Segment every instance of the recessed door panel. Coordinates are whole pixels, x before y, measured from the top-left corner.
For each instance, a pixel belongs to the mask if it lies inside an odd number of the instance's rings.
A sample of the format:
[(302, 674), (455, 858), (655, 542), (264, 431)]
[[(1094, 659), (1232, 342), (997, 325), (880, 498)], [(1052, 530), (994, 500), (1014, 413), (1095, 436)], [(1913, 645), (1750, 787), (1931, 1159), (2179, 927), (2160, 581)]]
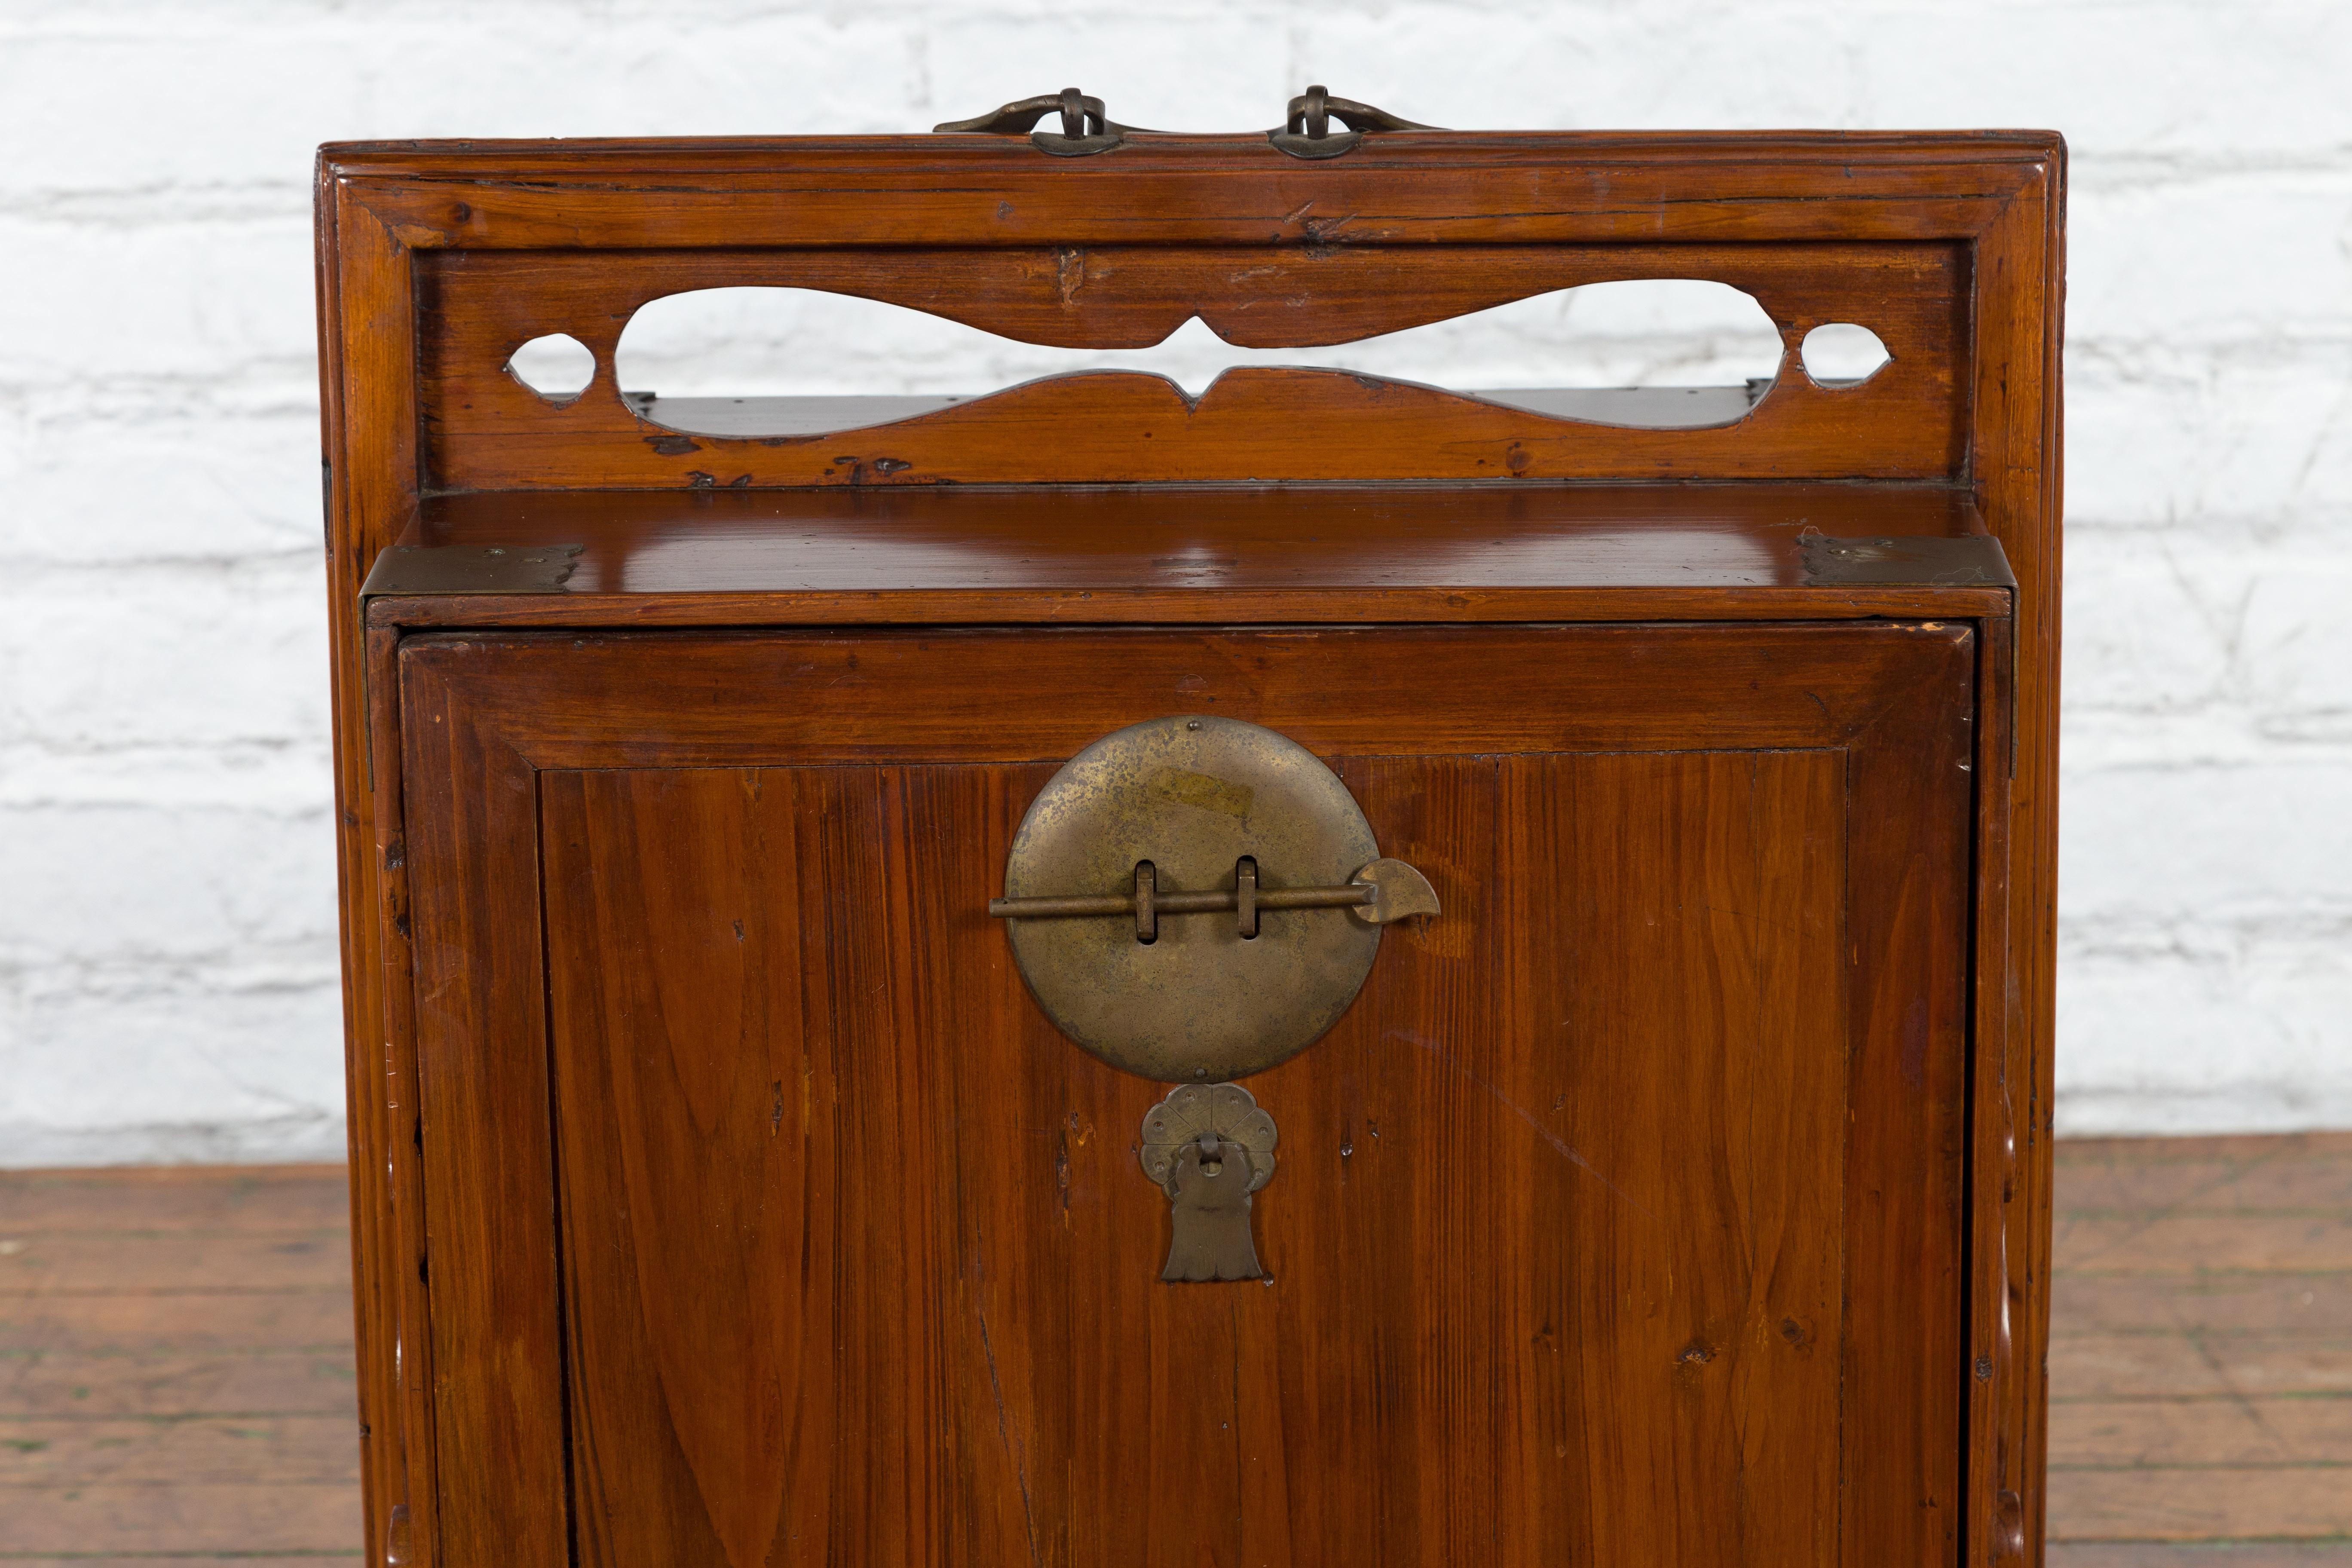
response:
[[(1953, 1560), (1961, 1430), (1960, 1178), (1969, 781), (1966, 632), (1570, 627), (1476, 634), (1438, 647), (1542, 651), (1613, 706), (1545, 719), (1564, 738), (1685, 734), (1688, 746), (1437, 747), (1415, 723), (1444, 699), (1444, 735), (1524, 732), (1530, 697), (1338, 636), (1009, 637), (921, 650), (892, 638), (638, 638), (640, 682), (615, 681), (613, 643), (440, 646), (411, 667), (415, 856), (446, 1561), (478, 1563), (489, 1530), (528, 1544), (495, 1560), (609, 1564), (1366, 1563), (1868, 1564)], [(1077, 720), (1102, 731), (1231, 700), (1223, 710), (1291, 732), (1333, 765), (1389, 854), (1427, 874), (1444, 912), (1389, 926), (1361, 995), (1329, 1035), (1246, 1085), (1281, 1125), (1279, 1165), (1251, 1216), (1265, 1280), (1163, 1284), (1171, 1204), (1138, 1164), (1138, 1129), (1168, 1086), (1111, 1068), (1060, 1036), (1028, 994), (989, 904), (1017, 826)], [(970, 703), (1001, 664), (1086, 671), (1076, 708), (941, 740), (927, 693)], [(1709, 637), (1758, 668), (1844, 651), (1791, 721), (1675, 674)], [(879, 706), (832, 742), (805, 706), (881, 674), (907, 685), (903, 742)], [(1393, 751), (1318, 732), (1318, 693), (1359, 722), (1373, 691), (1397, 712)], [(513, 1446), (512, 1484), (471, 1486), (445, 1456)], [(500, 1150), (504, 1198), (469, 1174), (474, 1146)], [(514, 1029), (537, 995), (545, 1042), (537, 1070)], [(484, 922), (537, 895), (530, 930)], [(700, 705), (725, 700), (747, 716), (710, 731)], [(548, 1215), (549, 1281), (526, 1246)]]
[(1173, 1287), (1158, 1280), (1168, 1204), (1136, 1167), (1133, 1131), (1160, 1089), (1099, 1065), (1041, 1025), (982, 907), (1038, 768), (803, 768), (548, 773), (541, 788), (575, 1480), (583, 1557), (595, 1563), (1012, 1561), (1269, 1561), (1831, 1563), (1836, 1536), (1846, 1050), (1841, 971), (1843, 766), (1837, 752), (1349, 760), (1342, 772), (1379, 826), (1437, 878), (1447, 917), (1398, 927), (1357, 1007), (1328, 1038), (1251, 1087), (1283, 1120), (1282, 1166), (1255, 1207), (1268, 1282)]

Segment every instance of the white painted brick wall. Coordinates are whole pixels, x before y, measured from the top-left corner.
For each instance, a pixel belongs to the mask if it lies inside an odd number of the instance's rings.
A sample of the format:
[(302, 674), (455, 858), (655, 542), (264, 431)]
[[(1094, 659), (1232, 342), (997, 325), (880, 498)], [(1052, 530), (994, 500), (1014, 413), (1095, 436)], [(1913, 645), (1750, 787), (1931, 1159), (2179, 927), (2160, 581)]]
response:
[(1132, 122), (1182, 130), (1262, 126), (1310, 79), (1439, 124), (1557, 127), (2054, 126), (2073, 141), (2067, 714), (2060, 1120), (2075, 1131), (2352, 1126), (2352, 6), (2340, 0), (2011, 0), (1276, 4), (1238, 0), (845, 6), (732, 0), (339, 4), (337, 0), (11, 0), (0, 12), (0, 1163), (335, 1155), (341, 1119), (307, 182), (313, 144), (347, 137), (912, 130), (1076, 80)]

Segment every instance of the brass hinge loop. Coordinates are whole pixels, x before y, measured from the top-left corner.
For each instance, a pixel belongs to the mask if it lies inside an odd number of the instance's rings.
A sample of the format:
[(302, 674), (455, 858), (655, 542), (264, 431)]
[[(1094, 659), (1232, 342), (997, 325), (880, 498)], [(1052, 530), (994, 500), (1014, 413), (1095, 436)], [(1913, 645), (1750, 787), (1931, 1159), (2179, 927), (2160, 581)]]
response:
[[(1318, 84), (1290, 100), (1285, 127), (1266, 132), (1268, 140), (1276, 149), (1297, 158), (1317, 160), (1339, 156), (1356, 147), (1366, 134), (1387, 132), (1441, 129), (1407, 121), (1372, 106), (1330, 95), (1326, 88)], [(1329, 121), (1336, 117), (1349, 129), (1336, 135), (1329, 133)]]
[[(969, 121), (940, 123), (933, 128), (935, 133), (1028, 134), (1034, 147), (1053, 156), (1079, 157), (1110, 151), (1139, 129), (1109, 121), (1103, 100), (1072, 87), (1055, 94), (1044, 95), (1007, 103), (991, 113)], [(1062, 128), (1059, 133), (1032, 128), (1049, 114), (1059, 114)]]
[[(1109, 121), (1103, 101), (1070, 87), (1056, 94), (1042, 95), (1005, 104), (991, 113), (967, 121), (938, 123), (934, 132), (1027, 135), (1037, 149), (1055, 157), (1081, 157), (1114, 150), (1133, 135), (1168, 134)], [(1310, 160), (1332, 159), (1354, 149), (1368, 133), (1403, 131), (1428, 131), (1441, 129), (1411, 121), (1370, 105), (1330, 95), (1327, 88), (1318, 84), (1289, 101), (1286, 123), (1265, 133), (1270, 144), (1289, 156)], [(1035, 128), (1042, 120), (1057, 113), (1061, 120), (1059, 133)], [(1348, 129), (1334, 132), (1329, 123), (1336, 119)]]

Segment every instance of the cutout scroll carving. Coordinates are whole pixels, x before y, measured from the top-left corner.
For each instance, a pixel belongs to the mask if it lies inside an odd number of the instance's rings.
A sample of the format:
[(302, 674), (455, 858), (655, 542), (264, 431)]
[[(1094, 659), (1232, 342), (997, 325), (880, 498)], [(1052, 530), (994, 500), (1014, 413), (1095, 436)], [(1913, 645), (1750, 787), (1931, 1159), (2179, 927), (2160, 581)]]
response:
[[(419, 252), (417, 284), (424, 473), (431, 489), (686, 488), (889, 484), (1431, 479), (1947, 479), (1965, 469), (1967, 252), (1941, 240), (1784, 247), (1737, 243), (1561, 247), (1506, 244), (697, 250), (619, 257), (551, 250)], [(649, 302), (707, 289), (799, 289), (902, 307), (1014, 342), (989, 352), (1080, 351), (1037, 381), (959, 377), (922, 392), (867, 391), (873, 396), (983, 395), (913, 413), (886, 410), (845, 431), (831, 415), (768, 435), (670, 427), (642, 392), (675, 396), (685, 383), (602, 379), (570, 404), (551, 404), (501, 368), (510, 346), (561, 322), (610, 368), (625, 329)], [(1733, 402), (1707, 419), (1639, 417), (1573, 405), (1601, 394), (1543, 377), (1567, 406), (1507, 402), (1544, 381), (1461, 374), (1451, 384), (1489, 390), (1480, 396), (1427, 384), (1406, 365), (1292, 369), (1320, 349), (1370, 355), (1408, 331), (1590, 286), (1696, 279), (1755, 300), (1790, 353), (1816, 325), (1849, 320), (1862, 299), (1891, 358), (1860, 396), (1786, 374), (1740, 416), (1746, 388), (1705, 394)], [(1229, 367), (1196, 395), (1163, 374), (1064, 365), (1133, 363), (1137, 351), (1186, 352), (1201, 343), (1215, 354), (1182, 376)], [(1662, 389), (1691, 373), (1661, 353), (1636, 363), (1653, 401), (1693, 395)], [(816, 353), (814, 372), (838, 376), (848, 361)]]
[(577, 399), (593, 381), (597, 363), (593, 353), (577, 339), (566, 333), (558, 332), (532, 338), (518, 346), (506, 361), (505, 369), (513, 378), (549, 402), (561, 405)]
[[(988, 392), (1056, 374), (1108, 369), (1161, 376), (1192, 405), (1227, 370), (1274, 365), (1328, 370), (1456, 389), (1464, 395), (1549, 416), (1653, 428), (1696, 428), (1738, 422), (1777, 376), (1784, 349), (1779, 330), (1751, 296), (1721, 283), (1683, 278), (1593, 282), (1328, 347), (1235, 347), (1196, 315), (1148, 348), (1083, 348), (1023, 342), (919, 310), (845, 294), (778, 287), (723, 288), (671, 294), (641, 306), (620, 335), (615, 371), (630, 407), (651, 423), (683, 433), (740, 437), (798, 437), (881, 426), (952, 406)], [(1590, 396), (1600, 388), (1630, 389), (1635, 395)]]
[(1814, 327), (1803, 339), (1800, 353), (1806, 374), (1814, 384), (1827, 390), (1848, 390), (1871, 380), (1893, 358), (1883, 341), (1868, 328), (1853, 322), (1832, 322)]

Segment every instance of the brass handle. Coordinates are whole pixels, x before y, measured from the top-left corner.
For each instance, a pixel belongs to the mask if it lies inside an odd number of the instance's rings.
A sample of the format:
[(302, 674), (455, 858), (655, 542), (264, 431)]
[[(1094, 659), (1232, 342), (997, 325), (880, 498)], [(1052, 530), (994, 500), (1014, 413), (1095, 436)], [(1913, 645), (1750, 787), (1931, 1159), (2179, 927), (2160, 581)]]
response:
[[(934, 132), (1028, 136), (1037, 150), (1059, 157), (1083, 157), (1108, 152), (1123, 144), (1128, 136), (1168, 134), (1110, 121), (1103, 100), (1069, 87), (1057, 94), (1040, 95), (1009, 103), (984, 116), (935, 125)], [(1265, 133), (1275, 148), (1295, 158), (1318, 160), (1343, 155), (1374, 132), (1436, 130), (1364, 103), (1329, 94), (1326, 88), (1318, 84), (1289, 101), (1285, 123)], [(1034, 128), (1051, 114), (1060, 116), (1061, 132)], [(1334, 132), (1329, 125), (1336, 119), (1348, 129)]]
[(1223, 891), (1160, 892), (1152, 861), (1138, 862), (1131, 893), (992, 899), (987, 910), (994, 918), (1133, 917), (1139, 942), (1156, 942), (1160, 915), (1235, 911), (1239, 935), (1245, 939), (1257, 936), (1259, 911), (1343, 908), (1364, 924), (1383, 925), (1412, 914), (1439, 914), (1439, 900), (1426, 878), (1406, 861), (1384, 858), (1367, 864), (1346, 885), (1286, 889), (1260, 889), (1255, 859), (1245, 857), (1236, 862), (1234, 888)]
[[(1057, 94), (1042, 95), (1005, 104), (993, 112), (966, 121), (936, 124), (934, 132), (1008, 135), (1028, 134), (1037, 149), (1058, 157), (1082, 157), (1110, 151), (1122, 143), (1126, 136), (1140, 129), (1109, 121), (1103, 100), (1069, 87)], [(1060, 115), (1061, 133), (1031, 129), (1051, 113)]]
[[(1330, 95), (1326, 88), (1317, 84), (1289, 101), (1285, 126), (1266, 132), (1268, 141), (1277, 149), (1295, 158), (1317, 160), (1339, 156), (1357, 146), (1365, 135), (1376, 132), (1439, 129), (1406, 120), (1373, 106)], [(1328, 131), (1330, 120), (1338, 119), (1349, 129), (1335, 135)]]

